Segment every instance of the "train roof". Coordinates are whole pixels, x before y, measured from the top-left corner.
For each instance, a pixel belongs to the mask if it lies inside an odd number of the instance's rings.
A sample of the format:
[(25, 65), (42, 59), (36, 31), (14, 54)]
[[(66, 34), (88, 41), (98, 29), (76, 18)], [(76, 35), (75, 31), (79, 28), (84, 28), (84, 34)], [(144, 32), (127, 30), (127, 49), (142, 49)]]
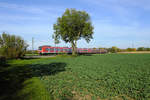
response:
[[(56, 46), (44, 45), (42, 46), (38, 46), (41, 47), (54, 47)], [(69, 47), (56, 47), (59, 48), (71, 48)]]
[(42, 46), (38, 46), (41, 47), (52, 47), (49, 45), (44, 45)]

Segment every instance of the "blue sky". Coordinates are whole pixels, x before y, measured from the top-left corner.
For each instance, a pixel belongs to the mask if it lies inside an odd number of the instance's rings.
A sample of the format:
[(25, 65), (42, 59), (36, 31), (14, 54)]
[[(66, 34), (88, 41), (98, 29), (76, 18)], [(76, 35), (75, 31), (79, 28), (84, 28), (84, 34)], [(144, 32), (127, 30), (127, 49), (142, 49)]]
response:
[[(61, 16), (64, 12), (66, 8), (74, 8), (78, 10), (83, 10), (87, 12), (91, 17), (92, 23), (94, 27), (94, 38), (89, 44), (82, 40), (78, 40), (78, 47), (107, 47), (116, 46), (122, 48), (133, 47), (137, 47), (141, 46), (150, 47), (150, 5), (150, 0), (0, 0), (0, 35), (4, 31), (13, 34), (18, 35), (24, 38), (30, 46), (31, 49), (31, 41), (34, 36), (34, 47), (36, 50), (38, 46), (43, 45), (50, 45), (54, 46), (54, 42), (52, 38), (53, 30), (53, 24), (56, 22), (57, 18)], [(70, 46), (70, 44), (66, 44), (62, 42), (56, 46)]]

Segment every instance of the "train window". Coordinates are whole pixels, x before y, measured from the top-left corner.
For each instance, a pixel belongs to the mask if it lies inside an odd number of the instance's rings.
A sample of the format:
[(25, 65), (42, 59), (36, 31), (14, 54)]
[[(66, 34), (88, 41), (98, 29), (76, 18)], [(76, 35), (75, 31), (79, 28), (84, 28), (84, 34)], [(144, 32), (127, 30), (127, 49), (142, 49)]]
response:
[(60, 52), (62, 50), (58, 48), (58, 52)]
[(56, 52), (56, 48), (54, 48), (55, 53)]
[(42, 50), (42, 46), (41, 48), (40, 46), (38, 50)]
[(89, 51), (87, 50), (82, 50), (85, 51)]
[(50, 48), (50, 51), (54, 51), (54, 49), (52, 48)]
[(65, 52), (69, 51), (67, 50), (69, 49), (64, 49)]
[(46, 48), (46, 51), (50, 51), (50, 48)]

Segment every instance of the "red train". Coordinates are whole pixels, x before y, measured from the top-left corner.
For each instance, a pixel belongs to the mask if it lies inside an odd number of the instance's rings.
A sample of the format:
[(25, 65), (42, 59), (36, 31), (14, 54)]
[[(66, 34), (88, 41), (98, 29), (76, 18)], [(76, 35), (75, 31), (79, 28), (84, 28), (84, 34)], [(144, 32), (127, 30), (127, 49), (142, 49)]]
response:
[[(53, 54), (64, 53), (68, 53), (68, 54), (72, 53), (72, 48), (66, 47), (59, 47), (45, 46), (40, 46), (38, 50), (38, 53), (41, 54)], [(77, 53), (82, 54), (90, 54), (103, 53), (107, 53), (107, 50), (103, 49), (99, 49), (87, 48), (77, 48)]]

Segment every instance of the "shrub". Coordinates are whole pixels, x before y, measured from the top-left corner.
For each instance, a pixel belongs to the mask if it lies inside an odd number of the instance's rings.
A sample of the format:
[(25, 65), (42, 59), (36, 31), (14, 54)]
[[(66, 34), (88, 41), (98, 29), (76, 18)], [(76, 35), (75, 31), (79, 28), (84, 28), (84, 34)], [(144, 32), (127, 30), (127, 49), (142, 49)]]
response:
[(150, 51), (150, 48), (146, 48), (146, 51)]
[(108, 48), (108, 52), (115, 53), (119, 52), (118, 51), (118, 48), (114, 46), (110, 48)]
[(136, 51), (136, 48), (127, 48), (126, 51)]
[(26, 49), (28, 46), (22, 38), (18, 36), (6, 34), (4, 31), (3, 33), (0, 37), (0, 55), (1, 55), (7, 58), (19, 58), (23, 56), (24, 56), (24, 55), (26, 51)]
[(145, 48), (144, 47), (140, 47), (136, 50), (139, 51), (145, 51)]
[(150, 51), (150, 48), (140, 47), (136, 50), (139, 51)]

